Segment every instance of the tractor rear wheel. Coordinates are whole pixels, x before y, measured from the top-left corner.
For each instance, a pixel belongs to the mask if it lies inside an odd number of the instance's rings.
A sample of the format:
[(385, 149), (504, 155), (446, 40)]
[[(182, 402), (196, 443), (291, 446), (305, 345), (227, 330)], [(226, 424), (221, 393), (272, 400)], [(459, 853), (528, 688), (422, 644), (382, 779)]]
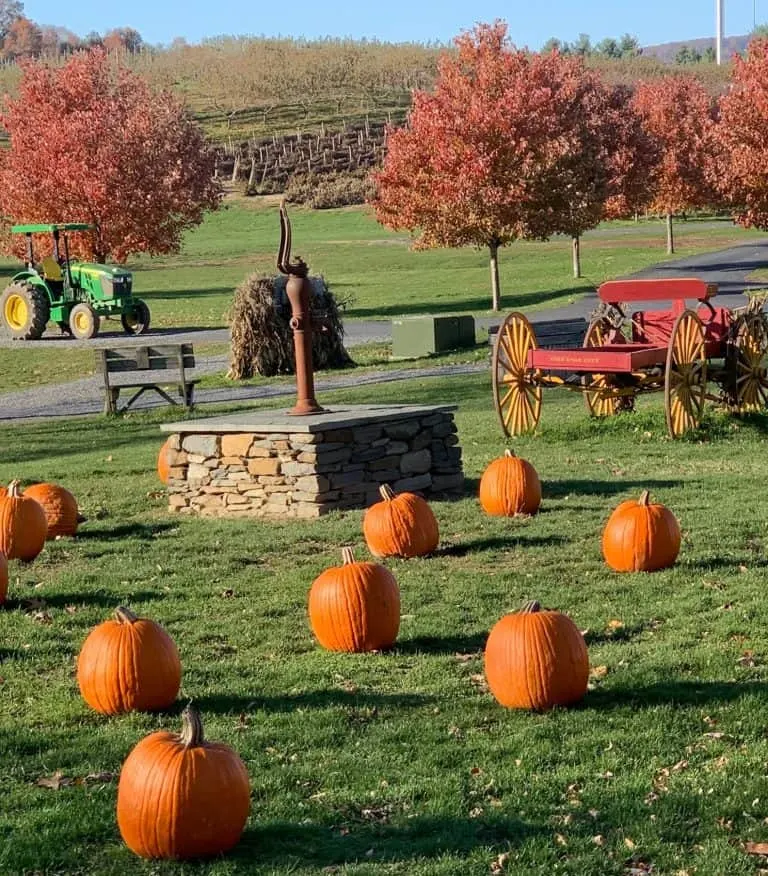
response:
[(100, 318), (89, 304), (81, 302), (75, 305), (70, 312), (69, 321), (69, 326), (72, 333), (73, 337), (79, 340), (85, 340), (93, 338), (98, 332), (100, 324)]
[(14, 338), (27, 340), (38, 339), (42, 336), (50, 316), (50, 305), (46, 291), (40, 287), (21, 281), (9, 284), (0, 296), (0, 322)]
[(135, 299), (131, 310), (122, 314), (121, 320), (124, 331), (129, 334), (136, 335), (141, 335), (148, 331), (150, 324), (150, 312), (148, 307), (144, 301), (140, 299)]

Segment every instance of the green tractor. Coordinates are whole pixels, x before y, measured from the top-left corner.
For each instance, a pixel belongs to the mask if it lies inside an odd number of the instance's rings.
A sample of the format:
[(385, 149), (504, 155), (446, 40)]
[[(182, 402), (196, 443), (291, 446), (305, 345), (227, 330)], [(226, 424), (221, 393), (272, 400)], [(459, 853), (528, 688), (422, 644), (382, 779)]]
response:
[[(15, 225), (11, 228), (12, 233), (26, 234), (26, 268), (16, 274), (0, 296), (0, 324), (12, 337), (20, 339), (37, 339), (41, 337), (49, 320), (57, 323), (61, 330), (81, 340), (92, 338), (98, 333), (101, 317), (120, 316), (125, 333), (137, 335), (147, 332), (150, 322), (150, 312), (145, 302), (132, 296), (132, 274), (122, 268), (70, 260), (66, 232), (92, 229), (87, 223)], [(34, 261), (32, 238), (34, 233), (51, 233), (53, 240), (53, 253), (38, 264)]]

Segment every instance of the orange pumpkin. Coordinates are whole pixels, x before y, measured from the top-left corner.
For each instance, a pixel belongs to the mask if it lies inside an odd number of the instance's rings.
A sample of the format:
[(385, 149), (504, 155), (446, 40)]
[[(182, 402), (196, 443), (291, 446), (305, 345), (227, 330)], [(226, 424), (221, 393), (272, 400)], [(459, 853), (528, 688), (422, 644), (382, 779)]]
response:
[(396, 495), (389, 485), (385, 484), (380, 487), (381, 501), (368, 508), (363, 518), (363, 533), (369, 549), (375, 557), (393, 556), (406, 557), (422, 556), (431, 553), (437, 548), (439, 541), (439, 530), (437, 521), (428, 503), (420, 496), (407, 492)]
[(157, 461), (157, 473), (160, 480), (163, 484), (167, 484), (168, 480), (170, 467), (167, 455), (167, 451), (169, 448), (170, 437), (165, 442), (160, 449)]
[(95, 711), (112, 715), (133, 711), (152, 711), (167, 708), (175, 701), (181, 682), (181, 664), (175, 643), (165, 630), (153, 620), (139, 618), (127, 608), (121, 606), (115, 613), (115, 619), (105, 621), (90, 632), (80, 651), (77, 668), (77, 680), (83, 698)]
[(78, 503), (72, 493), (60, 486), (54, 484), (40, 483), (27, 488), (24, 492), (25, 496), (38, 502), (43, 508), (47, 522), (47, 538), (52, 539), (58, 536), (74, 536), (77, 532), (79, 517)]
[(228, 851), (239, 841), (249, 814), (250, 798), (249, 778), (244, 764), (235, 751), (225, 744), (204, 741), (202, 722), (198, 713), (190, 704), (184, 711), (182, 733), (155, 732), (141, 740), (131, 751), (123, 765), (119, 781), (117, 799), (117, 822), (123, 840), (132, 851), (141, 857), (178, 860), (210, 857)]
[(32, 498), (22, 495), (18, 481), (12, 481), (5, 496), (0, 499), (0, 551), (9, 559), (33, 560), (41, 551), (45, 544), (47, 533), (47, 524), (45, 512), (40, 504)]
[(602, 550), (605, 561), (613, 570), (623, 572), (660, 570), (674, 565), (680, 550), (681, 536), (678, 521), (672, 512), (663, 505), (649, 503), (649, 491), (644, 491), (637, 502), (632, 500), (621, 503), (613, 512), (606, 524), (602, 539)]
[(497, 701), (505, 707), (543, 711), (558, 705), (566, 705), (579, 701), (586, 694), (589, 672), (589, 660), (583, 635), (569, 617), (556, 611), (542, 610), (539, 603), (535, 601), (528, 604), (519, 612), (506, 615), (490, 631), (485, 650), (485, 674), (490, 689)]
[(510, 450), (506, 450), (504, 456), (491, 462), (482, 475), (480, 484), (479, 497), (482, 508), (489, 514), (495, 516), (504, 516), (531, 515), (536, 514), (539, 509), (542, 497), (540, 480), (534, 467), (528, 462), (515, 456)]
[(0, 552), (0, 606), (6, 601), (9, 581), (8, 565), (7, 560), (4, 554)]
[(382, 565), (355, 561), (351, 548), (342, 548), (343, 566), (326, 569), (313, 583), (309, 595), (309, 616), (312, 629), (320, 644), (329, 650), (351, 652), (363, 652), (390, 647), (396, 641), (400, 622), (400, 596), (398, 586), (392, 573)]

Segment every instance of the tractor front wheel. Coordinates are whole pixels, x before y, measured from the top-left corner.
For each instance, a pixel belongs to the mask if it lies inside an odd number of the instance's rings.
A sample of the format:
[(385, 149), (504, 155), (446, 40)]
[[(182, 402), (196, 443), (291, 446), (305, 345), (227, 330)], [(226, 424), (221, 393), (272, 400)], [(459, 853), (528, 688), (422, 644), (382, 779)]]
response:
[(98, 332), (100, 324), (100, 318), (89, 304), (81, 302), (75, 305), (70, 312), (69, 321), (69, 327), (74, 338), (78, 340), (87, 340), (93, 338)]
[(0, 322), (14, 338), (27, 340), (38, 339), (42, 336), (50, 316), (50, 304), (44, 288), (24, 282), (10, 283), (0, 296)]
[(141, 335), (148, 331), (150, 324), (150, 312), (148, 307), (144, 301), (140, 299), (135, 299), (131, 310), (122, 314), (121, 320), (124, 331), (129, 334), (136, 335)]

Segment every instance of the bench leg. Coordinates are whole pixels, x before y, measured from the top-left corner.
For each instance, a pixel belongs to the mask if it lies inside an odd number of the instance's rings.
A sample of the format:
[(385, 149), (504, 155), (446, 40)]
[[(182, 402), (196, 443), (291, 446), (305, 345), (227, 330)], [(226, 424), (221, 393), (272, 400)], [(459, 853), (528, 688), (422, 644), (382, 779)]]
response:
[(194, 401), (193, 403), (194, 391), (194, 385), (190, 385), (186, 387), (185, 405), (189, 408), (193, 407)]
[(118, 388), (107, 388), (105, 396), (105, 400), (104, 413), (108, 415), (117, 413), (117, 408), (120, 389)]

